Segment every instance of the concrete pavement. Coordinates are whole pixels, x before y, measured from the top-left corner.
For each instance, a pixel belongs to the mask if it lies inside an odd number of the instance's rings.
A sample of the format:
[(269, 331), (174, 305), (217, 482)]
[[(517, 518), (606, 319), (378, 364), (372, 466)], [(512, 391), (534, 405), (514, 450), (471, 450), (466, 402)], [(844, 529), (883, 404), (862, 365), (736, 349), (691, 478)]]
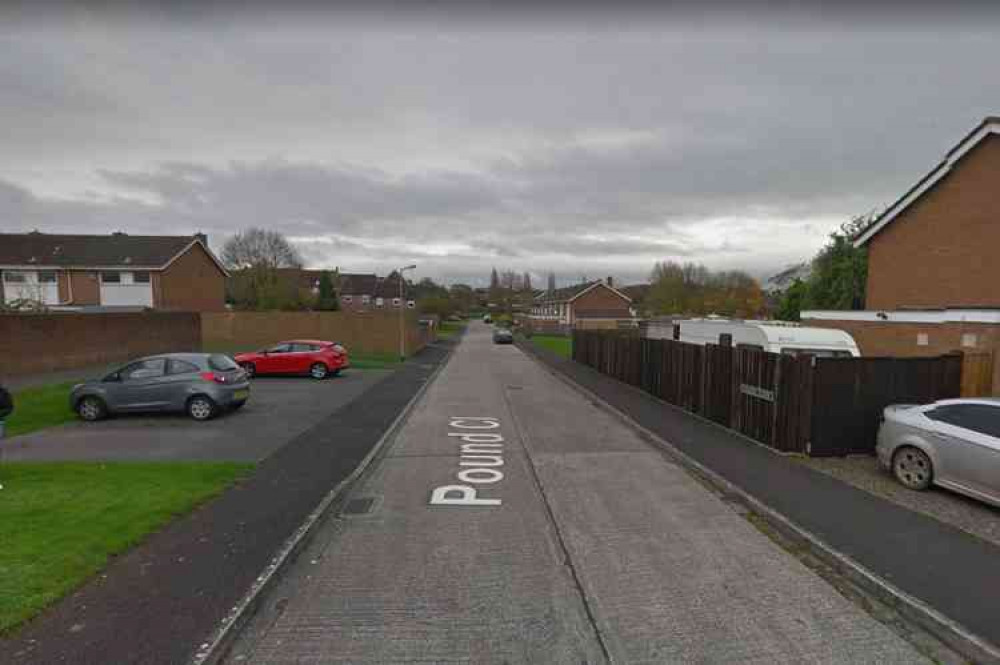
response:
[(354, 492), (343, 514), (329, 518), (228, 654), (231, 663), (444, 663), (741, 662), (908, 663), (927, 662), (904, 641), (853, 604), (749, 524), (727, 504), (638, 437), (634, 431), (556, 379), (516, 347), (491, 345), (488, 326), (474, 324), (447, 366), (418, 404), (381, 462)]

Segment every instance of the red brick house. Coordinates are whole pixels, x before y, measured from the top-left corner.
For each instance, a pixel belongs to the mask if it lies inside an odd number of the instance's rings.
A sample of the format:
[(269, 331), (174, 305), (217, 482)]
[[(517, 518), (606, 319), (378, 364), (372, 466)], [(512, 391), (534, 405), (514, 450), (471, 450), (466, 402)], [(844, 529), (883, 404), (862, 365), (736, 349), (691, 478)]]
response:
[[(852, 333), (864, 355), (934, 355), (956, 350), (994, 354), (1000, 342), (1000, 262), (997, 255), (1000, 237), (1000, 118), (988, 117), (962, 138), (931, 171), (909, 189), (854, 241), (856, 246), (868, 248), (868, 274), (865, 312), (804, 311), (801, 318), (809, 324), (840, 328)], [(996, 376), (994, 392), (1000, 387), (1000, 376)]]
[(610, 276), (606, 281), (597, 280), (559, 289), (552, 292), (543, 292), (535, 301), (528, 318), (531, 325), (535, 330), (581, 328), (615, 328), (635, 325), (635, 315), (632, 309), (632, 300), (612, 285)]
[(27, 234), (0, 234), (0, 300), (8, 304), (16, 300), (36, 300), (55, 310), (143, 308), (182, 311), (211, 311), (224, 309), (226, 270), (208, 247), (206, 236), (135, 236), (117, 232), (108, 236), (47, 234), (35, 231)]

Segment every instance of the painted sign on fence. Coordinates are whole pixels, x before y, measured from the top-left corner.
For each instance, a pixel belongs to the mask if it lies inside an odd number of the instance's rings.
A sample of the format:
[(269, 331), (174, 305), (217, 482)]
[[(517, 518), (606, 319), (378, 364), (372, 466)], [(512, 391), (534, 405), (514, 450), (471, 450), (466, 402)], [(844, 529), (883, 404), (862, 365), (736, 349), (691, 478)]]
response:
[(740, 384), (740, 392), (744, 394), (762, 399), (771, 402), (775, 402), (775, 394), (773, 390), (769, 390), (758, 387), (745, 384)]

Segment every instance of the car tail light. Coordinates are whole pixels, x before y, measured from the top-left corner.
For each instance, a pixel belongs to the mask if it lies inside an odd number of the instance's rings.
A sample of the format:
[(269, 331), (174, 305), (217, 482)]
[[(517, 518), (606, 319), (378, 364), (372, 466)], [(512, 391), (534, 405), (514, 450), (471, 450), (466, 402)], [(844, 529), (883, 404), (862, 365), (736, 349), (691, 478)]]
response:
[(204, 380), (218, 383), (223, 384), (229, 382), (226, 376), (221, 374), (217, 374), (210, 371), (200, 373), (200, 377)]
[(346, 348), (339, 344), (335, 343), (332, 347), (333, 351), (337, 353), (342, 355), (346, 353)]

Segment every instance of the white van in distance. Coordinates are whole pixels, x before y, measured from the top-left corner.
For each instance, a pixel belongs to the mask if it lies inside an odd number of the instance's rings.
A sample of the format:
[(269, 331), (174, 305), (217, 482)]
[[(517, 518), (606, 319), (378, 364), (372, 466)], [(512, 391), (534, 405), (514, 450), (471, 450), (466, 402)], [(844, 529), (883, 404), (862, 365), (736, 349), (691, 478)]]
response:
[(802, 326), (796, 323), (776, 321), (742, 320), (709, 317), (659, 322), (650, 322), (646, 328), (645, 337), (656, 339), (673, 339), (673, 325), (680, 325), (680, 341), (702, 345), (709, 344), (719, 344), (721, 335), (727, 334), (731, 336), (733, 347), (753, 348), (775, 353), (794, 355), (805, 354), (818, 357), (857, 357), (861, 355), (855, 340), (845, 331), (823, 328)]

